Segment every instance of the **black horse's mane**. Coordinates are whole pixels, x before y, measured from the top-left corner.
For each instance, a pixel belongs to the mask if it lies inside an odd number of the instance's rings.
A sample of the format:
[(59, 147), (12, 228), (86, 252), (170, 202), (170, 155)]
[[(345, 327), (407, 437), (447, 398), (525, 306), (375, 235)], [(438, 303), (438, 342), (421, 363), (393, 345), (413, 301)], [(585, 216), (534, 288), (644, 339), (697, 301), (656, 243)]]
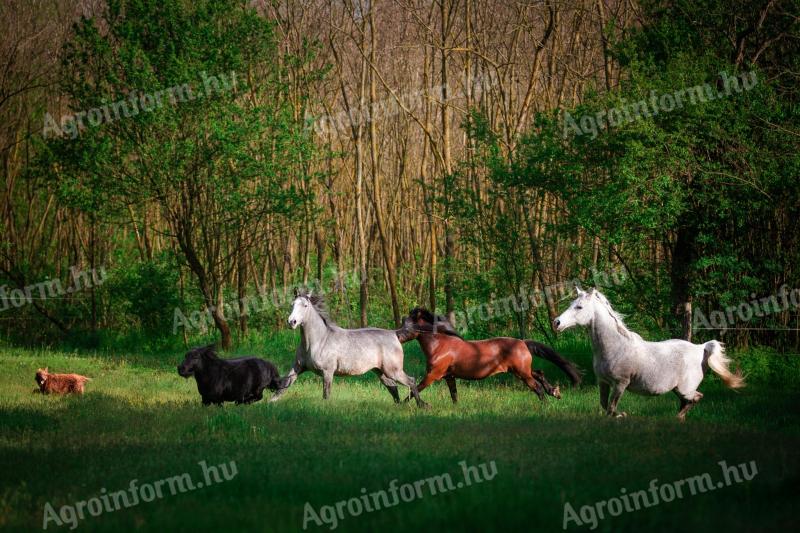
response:
[(420, 319), (427, 323), (424, 325), (417, 324), (416, 327), (419, 331), (427, 333), (440, 333), (462, 339), (464, 338), (458, 333), (450, 322), (443, 315), (435, 315), (423, 307), (416, 307), (409, 312), (409, 316), (415, 321)]
[(321, 294), (313, 294), (304, 288), (296, 292), (296, 296), (305, 298), (310, 302), (322, 319), (326, 326), (334, 326), (337, 324), (330, 318), (324, 298)]
[(202, 356), (206, 356), (213, 359), (220, 359), (216, 351), (216, 342), (208, 345), (196, 347), (191, 350), (191, 352), (198, 352)]

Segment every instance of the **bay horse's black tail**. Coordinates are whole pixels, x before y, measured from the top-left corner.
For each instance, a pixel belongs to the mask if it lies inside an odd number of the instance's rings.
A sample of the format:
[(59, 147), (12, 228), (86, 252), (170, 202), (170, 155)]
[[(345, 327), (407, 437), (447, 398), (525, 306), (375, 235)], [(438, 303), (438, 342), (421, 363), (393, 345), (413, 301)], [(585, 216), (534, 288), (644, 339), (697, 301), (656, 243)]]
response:
[(525, 343), (533, 356), (539, 356), (549, 361), (559, 367), (569, 378), (573, 386), (579, 386), (582, 380), (581, 373), (573, 363), (563, 358), (553, 349), (543, 344), (533, 340), (524, 340)]

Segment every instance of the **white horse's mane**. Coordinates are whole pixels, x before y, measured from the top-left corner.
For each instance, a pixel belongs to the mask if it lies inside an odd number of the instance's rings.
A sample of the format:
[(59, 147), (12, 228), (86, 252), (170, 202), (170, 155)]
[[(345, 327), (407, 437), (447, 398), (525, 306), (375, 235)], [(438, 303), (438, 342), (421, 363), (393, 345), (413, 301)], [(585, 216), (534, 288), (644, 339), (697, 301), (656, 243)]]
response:
[(302, 290), (298, 292), (297, 296), (304, 298), (309, 302), (324, 322), (326, 326), (336, 326), (337, 324), (330, 318), (324, 297), (320, 294), (312, 294), (311, 291)]
[(616, 323), (618, 332), (627, 338), (632, 339), (637, 339), (641, 340), (641, 336), (629, 329), (624, 322), (624, 315), (614, 310), (606, 297), (599, 291), (596, 288), (594, 291), (599, 301), (603, 304), (605, 308)]

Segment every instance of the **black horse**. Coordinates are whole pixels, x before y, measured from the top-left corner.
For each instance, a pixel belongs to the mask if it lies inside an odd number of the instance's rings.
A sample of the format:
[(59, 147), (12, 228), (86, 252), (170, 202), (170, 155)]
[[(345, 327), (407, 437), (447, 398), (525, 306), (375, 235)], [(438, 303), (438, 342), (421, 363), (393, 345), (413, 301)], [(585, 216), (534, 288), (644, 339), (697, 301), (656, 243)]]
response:
[(255, 402), (262, 399), (265, 387), (275, 392), (279, 387), (279, 371), (273, 363), (256, 357), (242, 357), (225, 360), (218, 357), (213, 344), (208, 346), (195, 348), (187, 352), (184, 360), (177, 368), (178, 374), (185, 378), (194, 376), (204, 405), (216, 404), (221, 405), (226, 401), (238, 404)]

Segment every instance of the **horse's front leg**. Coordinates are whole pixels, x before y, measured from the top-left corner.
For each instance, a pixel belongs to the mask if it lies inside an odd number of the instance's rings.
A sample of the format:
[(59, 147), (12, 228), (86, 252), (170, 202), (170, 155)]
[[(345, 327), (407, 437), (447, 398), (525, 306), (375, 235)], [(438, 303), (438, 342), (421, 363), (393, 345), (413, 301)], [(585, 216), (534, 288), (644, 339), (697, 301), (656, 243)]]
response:
[[(416, 388), (418, 393), (422, 392), (426, 388), (433, 383), (443, 378), (447, 370), (447, 367), (434, 367), (428, 366), (426, 375), (420, 384)], [(405, 402), (408, 402), (412, 397), (413, 391), (406, 397)]]
[(617, 412), (617, 405), (629, 383), (629, 381), (615, 383), (611, 394), (608, 406), (607, 413), (610, 416), (618, 417), (623, 417), (627, 416), (625, 412)]
[(323, 399), (326, 400), (330, 397), (331, 386), (332, 384), (334, 372), (331, 370), (323, 370)]
[(269, 402), (273, 402), (279, 399), (292, 384), (297, 380), (298, 376), (307, 370), (298, 359), (294, 365), (287, 375), (287, 376), (279, 380), (279, 389), (270, 397)]
[(599, 386), (600, 399), (601, 407), (604, 412), (608, 412), (608, 400), (610, 389), (608, 383), (600, 381)]

